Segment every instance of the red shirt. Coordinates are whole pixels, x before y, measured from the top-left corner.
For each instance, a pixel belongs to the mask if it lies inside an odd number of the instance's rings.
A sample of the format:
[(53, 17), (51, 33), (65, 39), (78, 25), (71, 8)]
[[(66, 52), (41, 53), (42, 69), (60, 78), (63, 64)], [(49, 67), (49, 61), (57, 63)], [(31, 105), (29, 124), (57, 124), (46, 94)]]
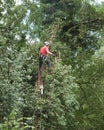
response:
[(45, 46), (41, 47), (41, 48), (39, 52), (41, 54), (45, 56), (47, 55), (47, 51), (50, 49), (46, 46)]

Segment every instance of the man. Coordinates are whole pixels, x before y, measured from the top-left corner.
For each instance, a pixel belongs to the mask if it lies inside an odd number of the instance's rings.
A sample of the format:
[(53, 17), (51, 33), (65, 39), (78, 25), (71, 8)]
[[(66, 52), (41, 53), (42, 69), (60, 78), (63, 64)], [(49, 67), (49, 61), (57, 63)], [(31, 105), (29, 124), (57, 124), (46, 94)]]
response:
[(54, 54), (53, 53), (49, 51), (49, 43), (50, 42), (46, 41), (44, 42), (44, 46), (40, 48), (39, 55), (39, 70), (43, 69), (42, 68), (43, 62), (44, 60), (46, 64), (47, 64), (49, 72), (51, 72), (51, 62), (49, 58), (47, 57), (48, 53), (49, 55), (53, 55), (54, 57)]

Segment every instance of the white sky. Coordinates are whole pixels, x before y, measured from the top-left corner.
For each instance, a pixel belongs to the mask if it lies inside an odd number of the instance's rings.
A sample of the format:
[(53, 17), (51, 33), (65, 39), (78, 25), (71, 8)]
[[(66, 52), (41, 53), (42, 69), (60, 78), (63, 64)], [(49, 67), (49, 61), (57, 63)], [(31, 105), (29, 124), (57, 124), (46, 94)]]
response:
[(104, 0), (95, 0), (99, 3), (104, 2)]

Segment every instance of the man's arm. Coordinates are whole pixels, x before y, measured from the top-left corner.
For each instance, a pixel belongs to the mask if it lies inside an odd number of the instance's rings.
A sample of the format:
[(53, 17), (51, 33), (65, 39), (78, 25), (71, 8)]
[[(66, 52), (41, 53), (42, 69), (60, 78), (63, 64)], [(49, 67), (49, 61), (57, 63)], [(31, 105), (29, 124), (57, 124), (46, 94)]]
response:
[(47, 54), (53, 55), (53, 53), (48, 50), (47, 49)]
[(47, 53), (48, 54), (53, 55), (51, 56), (55, 56), (55, 54), (54, 54), (48, 50)]
[(51, 53), (47, 47), (47, 51), (46, 49), (47, 53), (48, 54), (55, 56), (52, 52)]

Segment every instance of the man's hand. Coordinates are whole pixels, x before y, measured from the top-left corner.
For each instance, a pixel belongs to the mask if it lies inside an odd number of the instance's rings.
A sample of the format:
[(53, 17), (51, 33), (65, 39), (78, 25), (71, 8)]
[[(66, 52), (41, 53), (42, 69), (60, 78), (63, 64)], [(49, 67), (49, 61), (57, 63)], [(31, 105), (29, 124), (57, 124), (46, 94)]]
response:
[(53, 54), (51, 55), (55, 57), (55, 54), (51, 53)]

